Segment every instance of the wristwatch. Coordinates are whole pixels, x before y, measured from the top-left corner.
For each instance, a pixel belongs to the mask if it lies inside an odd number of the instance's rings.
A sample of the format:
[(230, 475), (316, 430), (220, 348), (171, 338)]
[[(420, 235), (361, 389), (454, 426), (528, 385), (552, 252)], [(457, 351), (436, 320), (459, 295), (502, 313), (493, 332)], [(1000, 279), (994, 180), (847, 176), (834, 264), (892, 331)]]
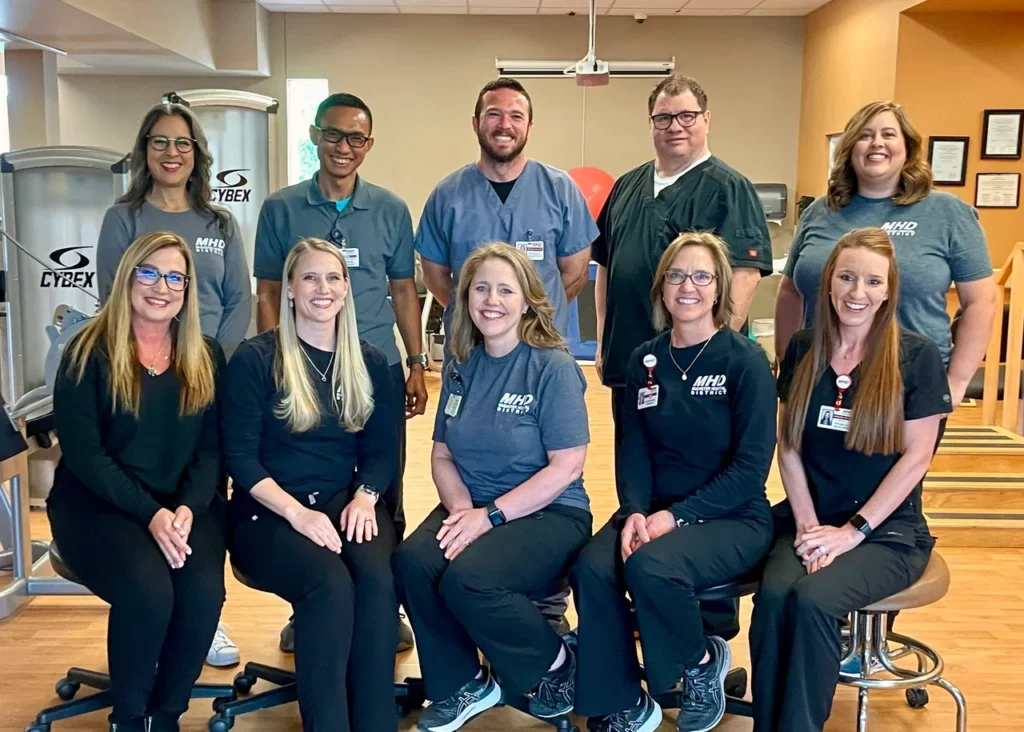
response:
[(375, 504), (379, 501), (380, 495), (378, 491), (369, 486), (365, 484), (361, 484), (357, 489), (356, 492), (363, 492), (369, 495), (373, 498)]
[(421, 354), (411, 355), (406, 358), (406, 365), (410, 367), (414, 365), (421, 365), (425, 370), (428, 365), (428, 358), (426, 352)]
[(869, 522), (858, 513), (849, 519), (849, 523), (866, 537), (870, 536), (873, 530)]
[(492, 526), (496, 527), (506, 523), (506, 518), (503, 512), (499, 509), (493, 501), (486, 506), (486, 510)]

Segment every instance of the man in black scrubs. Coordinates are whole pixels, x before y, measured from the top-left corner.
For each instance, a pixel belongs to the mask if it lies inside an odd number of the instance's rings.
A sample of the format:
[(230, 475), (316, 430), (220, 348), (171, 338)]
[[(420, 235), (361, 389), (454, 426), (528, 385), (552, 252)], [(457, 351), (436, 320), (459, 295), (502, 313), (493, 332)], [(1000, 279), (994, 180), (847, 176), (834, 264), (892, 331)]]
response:
[[(599, 235), (592, 245), (592, 257), (598, 265), (595, 293), (598, 333), (597, 368), (603, 383), (611, 389), (616, 445), (621, 441), (620, 411), (626, 400), (625, 367), (634, 348), (655, 336), (650, 295), (654, 273), (665, 249), (681, 232), (711, 230), (727, 243), (734, 272), (732, 295), (732, 327), (743, 332), (752, 295), (760, 277), (772, 273), (770, 238), (764, 212), (752, 183), (709, 152), (708, 137), (710, 118), (706, 95), (697, 80), (677, 74), (660, 82), (650, 94), (648, 107), (655, 158), (622, 175), (616, 182), (598, 218)], [(734, 602), (706, 606), (705, 619), (709, 632), (729, 639), (739, 631)]]

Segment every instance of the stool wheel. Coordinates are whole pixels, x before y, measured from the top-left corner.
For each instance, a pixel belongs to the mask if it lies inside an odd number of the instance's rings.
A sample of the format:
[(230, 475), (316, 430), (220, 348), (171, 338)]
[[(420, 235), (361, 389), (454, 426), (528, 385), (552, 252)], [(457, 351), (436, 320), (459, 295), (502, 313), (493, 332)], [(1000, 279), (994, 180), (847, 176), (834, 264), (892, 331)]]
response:
[(255, 677), (247, 675), (243, 672), (239, 672), (234, 678), (233, 683), (234, 688), (241, 694), (247, 694), (255, 684), (257, 679)]
[(64, 678), (59, 681), (55, 687), (55, 692), (60, 699), (65, 702), (70, 701), (75, 697), (81, 686), (79, 682)]
[(227, 732), (234, 726), (234, 718), (225, 718), (217, 716), (210, 720), (208, 726), (209, 732)]
[(923, 688), (912, 688), (906, 690), (906, 697), (908, 705), (912, 708), (916, 709), (923, 708), (928, 704), (929, 700), (927, 689)]

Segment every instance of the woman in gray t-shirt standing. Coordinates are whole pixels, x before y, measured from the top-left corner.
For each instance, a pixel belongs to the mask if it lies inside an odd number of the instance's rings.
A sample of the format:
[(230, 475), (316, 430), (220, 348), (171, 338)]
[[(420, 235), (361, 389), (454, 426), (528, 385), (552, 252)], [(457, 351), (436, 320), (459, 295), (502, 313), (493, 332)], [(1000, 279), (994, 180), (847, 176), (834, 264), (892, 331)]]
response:
[(143, 119), (131, 153), (131, 181), (129, 190), (105, 214), (97, 247), (97, 278), (101, 303), (106, 302), (121, 255), (137, 237), (153, 231), (170, 231), (182, 237), (192, 250), (195, 262), (202, 332), (220, 342), (228, 358), (246, 336), (251, 321), (252, 289), (249, 269), (237, 222), (230, 212), (211, 204), (210, 179), (212, 160), (205, 135), (192, 111), (183, 105), (167, 103), (152, 108)]
[[(900, 271), (900, 302), (898, 317), (900, 325), (935, 342), (946, 365), (953, 405), (959, 404), (986, 351), (994, 313), (994, 284), (989, 252), (976, 210), (955, 196), (932, 189), (932, 174), (924, 156), (922, 140), (899, 105), (888, 101), (866, 104), (849, 119), (838, 145), (826, 195), (813, 202), (800, 217), (777, 299), (775, 314), (776, 352), (782, 355), (796, 330), (811, 327), (818, 285), (826, 261), (840, 238), (858, 227), (881, 227), (893, 242)], [(946, 309), (946, 293), (954, 282), (963, 311), (956, 344), (951, 343), (950, 322)]]

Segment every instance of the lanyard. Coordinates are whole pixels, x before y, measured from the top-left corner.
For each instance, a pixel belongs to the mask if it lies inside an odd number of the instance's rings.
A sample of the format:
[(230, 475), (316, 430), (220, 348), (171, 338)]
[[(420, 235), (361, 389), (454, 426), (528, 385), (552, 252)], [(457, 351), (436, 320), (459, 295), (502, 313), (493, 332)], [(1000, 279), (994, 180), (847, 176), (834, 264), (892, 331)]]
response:
[(834, 405), (836, 409), (842, 408), (842, 404), (844, 393), (852, 384), (852, 380), (849, 375), (839, 375), (836, 380), (836, 385), (838, 390)]
[(653, 379), (653, 371), (657, 363), (657, 358), (652, 354), (647, 354), (643, 359), (642, 363), (646, 367), (648, 375), (647, 376), (647, 381), (646, 385), (648, 389), (652, 388), (654, 384)]

